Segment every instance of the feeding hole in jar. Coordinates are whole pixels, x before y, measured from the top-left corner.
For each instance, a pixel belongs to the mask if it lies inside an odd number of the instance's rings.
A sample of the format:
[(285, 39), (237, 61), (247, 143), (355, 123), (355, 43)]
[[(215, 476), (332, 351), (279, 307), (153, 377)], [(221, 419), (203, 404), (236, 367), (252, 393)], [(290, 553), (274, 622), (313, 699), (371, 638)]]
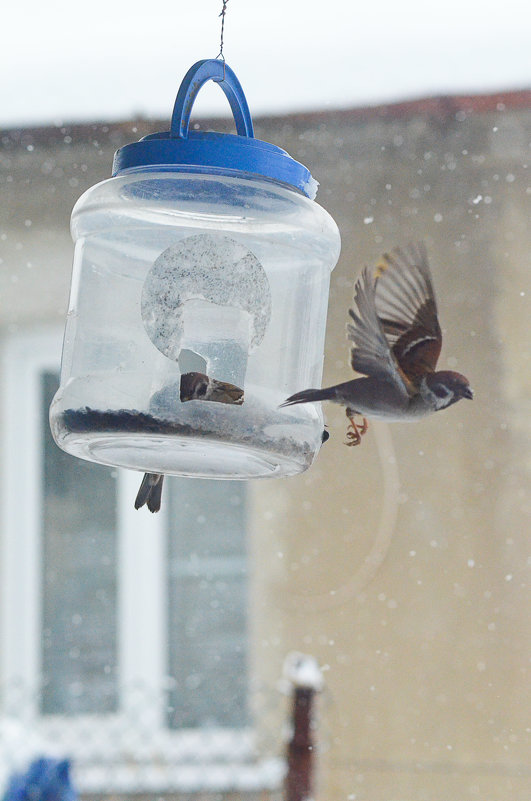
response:
[(178, 362), (181, 374), (192, 372), (207, 373), (207, 362), (201, 355), (187, 348), (183, 348), (180, 352), (178, 359)]
[(216, 234), (198, 234), (179, 240), (160, 254), (147, 273), (142, 290), (141, 313), (145, 330), (154, 346), (169, 359), (178, 363), (181, 373), (200, 373), (211, 379), (243, 387), (249, 354), (262, 343), (271, 315), (271, 294), (268, 278), (258, 258), (241, 243), (229, 237)]

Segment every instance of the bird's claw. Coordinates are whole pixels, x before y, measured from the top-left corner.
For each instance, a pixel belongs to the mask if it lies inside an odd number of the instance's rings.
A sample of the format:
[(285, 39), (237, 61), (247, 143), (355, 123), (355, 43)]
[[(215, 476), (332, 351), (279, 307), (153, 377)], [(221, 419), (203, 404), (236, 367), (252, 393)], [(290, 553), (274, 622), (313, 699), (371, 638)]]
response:
[(348, 442), (344, 443), (348, 446), (355, 446), (360, 444), (361, 438), (368, 430), (368, 422), (366, 418), (362, 416), (360, 425), (355, 421), (356, 413), (349, 409), (347, 409), (346, 414), (350, 422), (346, 434)]
[(357, 429), (357, 428), (353, 430), (349, 428), (346, 433), (347, 439), (348, 441), (344, 443), (348, 446), (355, 446), (360, 444), (361, 440), (361, 431)]

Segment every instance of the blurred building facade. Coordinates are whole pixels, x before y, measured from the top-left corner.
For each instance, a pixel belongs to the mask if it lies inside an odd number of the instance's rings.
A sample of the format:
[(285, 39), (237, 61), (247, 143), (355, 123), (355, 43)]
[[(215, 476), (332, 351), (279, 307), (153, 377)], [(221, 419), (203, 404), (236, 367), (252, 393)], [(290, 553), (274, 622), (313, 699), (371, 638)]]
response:
[[(327, 684), (319, 702), (316, 798), (325, 801), (445, 801), (449, 798), (527, 801), (531, 792), (529, 708), (529, 541), (531, 526), (530, 320), (531, 302), (529, 144), (531, 136), (531, 93), (433, 100), (372, 109), (321, 113), (257, 120), (256, 136), (282, 146), (321, 182), (317, 200), (336, 218), (342, 237), (342, 257), (332, 276), (323, 383), (335, 383), (351, 377), (344, 325), (357, 273), (387, 249), (420, 238), (428, 244), (444, 336), (441, 365), (468, 375), (477, 397), (416, 425), (372, 425), (359, 448), (345, 448), (346, 419), (340, 407), (326, 410), (331, 437), (309, 471), (295, 478), (248, 483), (170, 481), (160, 517), (132, 509), (139, 476), (78, 462), (56, 450), (47, 430), (47, 405), (56, 385), (73, 250), (67, 225), (73, 204), (85, 189), (108, 176), (115, 149), (167, 125), (144, 122), (7, 131), (0, 134), (0, 273), (2, 529), (0, 769), (4, 773), (43, 750), (73, 757), (73, 775), (85, 797), (171, 796), (181, 799), (280, 799), (287, 706), (278, 684), (285, 655), (294, 649), (317, 657)], [(227, 131), (227, 122), (210, 121), (200, 126)]]

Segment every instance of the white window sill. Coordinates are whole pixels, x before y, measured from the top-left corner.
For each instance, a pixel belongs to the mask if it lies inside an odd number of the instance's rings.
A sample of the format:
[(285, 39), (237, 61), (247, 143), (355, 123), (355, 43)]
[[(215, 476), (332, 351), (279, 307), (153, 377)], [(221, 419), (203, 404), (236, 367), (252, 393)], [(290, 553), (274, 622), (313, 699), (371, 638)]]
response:
[(239, 763), (232, 761), (224, 763), (168, 764), (132, 764), (117, 763), (101, 766), (79, 764), (73, 771), (73, 778), (79, 791), (85, 793), (182, 792), (220, 792), (225, 791), (248, 792), (270, 790), (277, 790), (281, 785), (285, 770), (283, 760), (272, 758), (251, 763)]

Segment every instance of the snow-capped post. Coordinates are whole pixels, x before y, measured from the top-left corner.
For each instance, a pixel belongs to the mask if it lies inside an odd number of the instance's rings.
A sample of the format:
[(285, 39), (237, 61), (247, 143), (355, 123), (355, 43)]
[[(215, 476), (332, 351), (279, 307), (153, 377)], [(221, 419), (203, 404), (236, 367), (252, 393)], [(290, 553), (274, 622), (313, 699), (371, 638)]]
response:
[(285, 801), (308, 801), (312, 798), (314, 769), (314, 742), (313, 738), (314, 726), (313, 715), (315, 694), (323, 689), (322, 673), (314, 657), (292, 651), (286, 658), (283, 670), (284, 679), (289, 684), (292, 697), (291, 730), (287, 750), (287, 771), (284, 791)]

